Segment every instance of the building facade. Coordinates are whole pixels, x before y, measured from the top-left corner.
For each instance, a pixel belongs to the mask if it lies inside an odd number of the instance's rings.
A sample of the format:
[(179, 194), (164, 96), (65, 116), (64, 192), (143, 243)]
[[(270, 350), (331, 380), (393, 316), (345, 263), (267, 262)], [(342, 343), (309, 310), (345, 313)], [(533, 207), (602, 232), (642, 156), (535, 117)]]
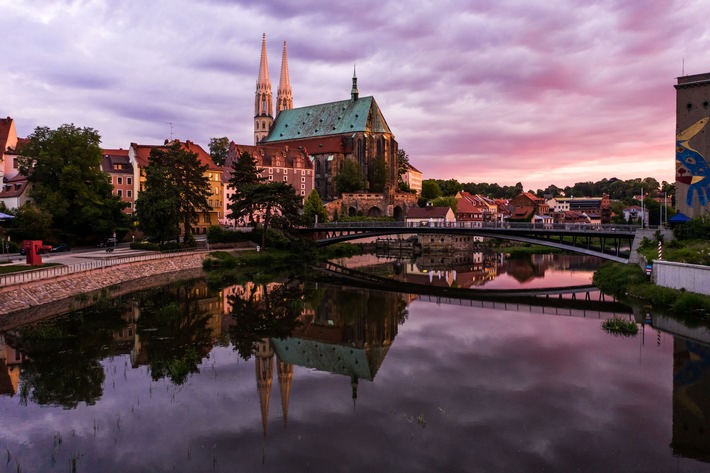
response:
[[(314, 188), (314, 176), (312, 163), (304, 149), (293, 148), (289, 146), (257, 146), (241, 145), (231, 142), (229, 148), (228, 155), (223, 167), (224, 171), (222, 178), (224, 185), (224, 204), (222, 224), (233, 227), (247, 225), (251, 223), (247, 221), (238, 222), (229, 218), (230, 212), (227, 207), (235, 190), (227, 184), (231, 178), (233, 164), (244, 152), (255, 158), (257, 168), (262, 170), (259, 176), (265, 179), (265, 182), (284, 182), (294, 187), (296, 194), (301, 196), (303, 201)], [(255, 217), (260, 219), (261, 217), (257, 215)]]
[[(362, 191), (366, 193), (378, 192), (384, 194), (389, 201), (385, 207), (391, 211), (395, 208), (394, 196), (397, 192), (397, 154), (398, 146), (393, 134), (373, 97), (359, 97), (356, 74), (353, 73), (350, 99), (334, 102), (297, 108), (293, 108), (292, 93), (288, 71), (288, 63), (285, 42), (283, 51), (280, 81), (276, 102), (277, 113), (274, 117), (266, 51), (266, 39), (263, 35), (260, 65), (255, 102), (255, 125), (254, 129), (255, 143), (264, 146), (288, 146), (295, 149), (302, 149), (313, 163), (314, 187), (325, 202), (333, 201), (339, 197), (336, 187), (336, 178), (346, 160), (352, 160), (357, 163), (362, 174), (364, 185)], [(373, 189), (371, 174), (383, 163), (385, 178), (384, 190)]]
[(710, 119), (710, 72), (696, 75), (677, 77), (676, 92), (676, 210), (692, 218), (708, 212), (710, 204), (710, 167), (707, 160), (710, 155), (710, 141), (707, 124)]

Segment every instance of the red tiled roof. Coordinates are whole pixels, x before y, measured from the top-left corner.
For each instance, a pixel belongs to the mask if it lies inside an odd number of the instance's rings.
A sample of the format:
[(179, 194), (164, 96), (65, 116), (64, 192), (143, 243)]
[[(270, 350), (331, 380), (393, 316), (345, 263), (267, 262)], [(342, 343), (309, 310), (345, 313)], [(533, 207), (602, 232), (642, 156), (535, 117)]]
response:
[(426, 207), (413, 207), (408, 209), (406, 217), (409, 218), (445, 218), (450, 209), (449, 207), (440, 207), (428, 206)]
[[(182, 148), (197, 154), (198, 159), (202, 165), (207, 165), (209, 170), (220, 171), (223, 169), (214, 163), (208, 153), (199, 145), (189, 141), (179, 143), (184, 147)], [(167, 149), (167, 145), (139, 145), (135, 143), (131, 143), (131, 147), (135, 150), (136, 161), (140, 167), (147, 167), (149, 164), (150, 151), (154, 148)]]

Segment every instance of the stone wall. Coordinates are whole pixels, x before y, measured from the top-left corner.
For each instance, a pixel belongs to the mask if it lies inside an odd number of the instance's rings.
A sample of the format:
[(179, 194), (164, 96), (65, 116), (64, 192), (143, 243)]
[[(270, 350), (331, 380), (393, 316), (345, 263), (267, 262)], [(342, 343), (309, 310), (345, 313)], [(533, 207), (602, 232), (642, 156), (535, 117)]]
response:
[(710, 267), (706, 266), (673, 262), (660, 260), (654, 260), (652, 273), (654, 283), (659, 286), (677, 289), (684, 289), (687, 291), (710, 296)]
[(185, 271), (199, 269), (200, 271), (191, 271), (190, 276), (195, 277), (201, 274), (202, 261), (209, 254), (205, 253), (187, 253), (168, 258), (143, 261), (97, 269), (81, 273), (72, 274), (49, 280), (43, 280), (20, 285), (0, 288), (0, 325), (7, 325), (7, 317), (2, 316), (46, 304), (75, 300), (78, 295), (83, 294), (87, 295), (102, 289), (132, 282), (135, 291), (146, 285), (140, 284), (140, 280), (159, 275), (167, 275), (168, 279), (162, 278), (163, 283), (170, 283), (170, 275), (175, 273), (175, 279), (184, 278), (178, 274)]

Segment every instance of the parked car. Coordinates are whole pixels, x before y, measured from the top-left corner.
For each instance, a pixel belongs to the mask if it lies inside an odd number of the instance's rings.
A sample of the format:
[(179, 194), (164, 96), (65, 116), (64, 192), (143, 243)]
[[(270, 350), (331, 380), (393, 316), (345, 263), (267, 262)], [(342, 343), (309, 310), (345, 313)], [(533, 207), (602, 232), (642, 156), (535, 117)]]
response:
[(57, 245), (52, 247), (51, 252), (55, 253), (56, 252), (67, 252), (71, 250), (71, 246), (65, 243), (60, 243)]
[(115, 238), (107, 238), (103, 240), (96, 246), (101, 247), (116, 246), (117, 244), (117, 239)]

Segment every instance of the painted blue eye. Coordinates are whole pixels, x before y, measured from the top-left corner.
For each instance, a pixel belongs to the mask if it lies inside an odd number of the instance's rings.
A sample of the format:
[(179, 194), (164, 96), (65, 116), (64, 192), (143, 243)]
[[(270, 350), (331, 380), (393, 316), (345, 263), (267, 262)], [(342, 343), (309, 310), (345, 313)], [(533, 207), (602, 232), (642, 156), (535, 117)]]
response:
[(696, 160), (695, 159), (691, 157), (687, 157), (685, 161), (686, 163), (691, 164), (696, 164)]

